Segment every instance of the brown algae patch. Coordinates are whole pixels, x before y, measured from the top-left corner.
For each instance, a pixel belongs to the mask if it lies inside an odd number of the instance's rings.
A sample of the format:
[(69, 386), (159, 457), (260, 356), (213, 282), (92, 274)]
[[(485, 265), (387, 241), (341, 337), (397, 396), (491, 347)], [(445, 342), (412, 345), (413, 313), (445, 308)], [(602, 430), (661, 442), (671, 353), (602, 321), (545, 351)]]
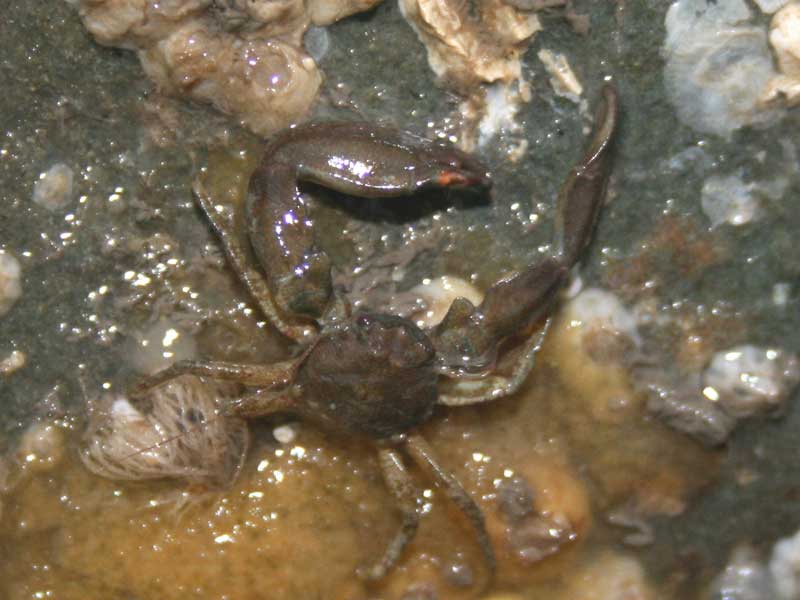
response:
[[(111, 482), (89, 473), (78, 459), (77, 437), (67, 432), (69, 449), (58, 468), (22, 478), (5, 496), (0, 526), (0, 597), (16, 600), (40, 592), (60, 598), (112, 598), (123, 593), (146, 598), (262, 598), (268, 589), (270, 598), (400, 598), (413, 591), (428, 590), (440, 598), (473, 598), (482, 575), (480, 557), (467, 523), (439, 490), (423, 487), (418, 507), (423, 516), (419, 533), (400, 564), (383, 582), (370, 589), (354, 575), (356, 568), (379, 555), (398, 520), (370, 445), (322, 433), (310, 425), (301, 424), (293, 441), (281, 446), (261, 430), (236, 482), (218, 494), (177, 510), (170, 498), (187, 488), (172, 482)], [(452, 470), (482, 507), (498, 557), (499, 588), (529, 594), (546, 593), (553, 597), (574, 597), (577, 573), (592, 572), (593, 557), (610, 543), (597, 533), (603, 529), (607, 510), (624, 504), (644, 519), (654, 514), (678, 515), (700, 487), (714, 479), (719, 455), (645, 417), (640, 403), (613, 419), (600, 419), (592, 408), (595, 394), (613, 395), (614, 390), (597, 389), (603, 381), (591, 376), (581, 386), (581, 370), (560, 371), (564, 352), (575, 350), (559, 338), (570, 333), (562, 323), (555, 330), (524, 390), (515, 397), (480, 407), (442, 412), (423, 429), (443, 464)], [(629, 560), (615, 558), (638, 586), (652, 586)], [(605, 385), (621, 385), (614, 376)]]

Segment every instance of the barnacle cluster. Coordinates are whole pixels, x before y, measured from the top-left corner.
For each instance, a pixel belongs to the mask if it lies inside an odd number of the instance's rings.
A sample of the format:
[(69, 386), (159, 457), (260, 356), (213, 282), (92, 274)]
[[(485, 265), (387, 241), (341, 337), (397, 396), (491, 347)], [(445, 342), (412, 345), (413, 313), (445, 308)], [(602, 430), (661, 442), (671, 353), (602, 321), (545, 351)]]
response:
[(663, 51), (666, 59), (665, 75), (666, 91), (682, 121), (696, 130), (728, 136), (735, 130), (745, 126), (768, 126), (781, 117), (784, 108), (800, 104), (800, 5), (796, 2), (760, 2), (760, 8), (768, 14), (777, 10), (772, 19), (769, 32), (754, 22), (752, 12), (743, 0), (728, 0), (712, 3), (701, 0), (678, 0), (671, 5), (666, 17), (667, 35)]
[(267, 135), (288, 125), (304, 116), (316, 100), (322, 77), (313, 58), (302, 49), (302, 36), (310, 25), (323, 26), (377, 4), (379, 0), (187, 0), (74, 0), (84, 24), (100, 44), (136, 50), (144, 70), (162, 91), (213, 105), (223, 112), (236, 116), (244, 126), (259, 134)]
[(523, 75), (521, 59), (531, 40), (542, 27), (536, 12), (540, 7), (538, 3), (507, 2), (503, 0), (485, 0), (474, 5), (456, 0), (399, 0), (400, 10), (426, 47), (429, 65), (440, 80), (466, 97), (460, 108), (462, 113), (479, 122), (477, 138), (465, 131), (460, 143), (463, 148), (470, 149), (494, 136), (499, 131), (517, 129), (514, 118), (521, 104), (530, 100), (531, 90)]
[(435, 73), (456, 86), (471, 90), (476, 84), (499, 82), (511, 83), (521, 78), (521, 54), (527, 46), (526, 41), (542, 28), (534, 9), (516, 6), (501, 0), (487, 0), (476, 4), (477, 13), (472, 15), (469, 3), (441, 0), (401, 0), (400, 9), (426, 46), (429, 64)]
[[(315, 61), (320, 47), (319, 28), (378, 5), (382, 0), (67, 0), (77, 6), (84, 25), (99, 43), (136, 51), (144, 70), (162, 92), (209, 104), (237, 118), (247, 129), (266, 136), (307, 116), (317, 98), (323, 79)], [(533, 97), (523, 73), (522, 58), (535, 34), (542, 28), (537, 11), (557, 8), (573, 19), (576, 30), (586, 30), (588, 24), (576, 25), (587, 18), (570, 13), (568, 0), (517, 1), (491, 0), (469, 3), (458, 0), (399, 0), (401, 12), (426, 47), (429, 64), (442, 85), (464, 97), (460, 110), (468, 123), (459, 136), (462, 148), (469, 149), (502, 131), (514, 133), (520, 128), (515, 119), (521, 105)], [(557, 93), (576, 99), (583, 90), (563, 56), (547, 51), (539, 56), (552, 76)]]

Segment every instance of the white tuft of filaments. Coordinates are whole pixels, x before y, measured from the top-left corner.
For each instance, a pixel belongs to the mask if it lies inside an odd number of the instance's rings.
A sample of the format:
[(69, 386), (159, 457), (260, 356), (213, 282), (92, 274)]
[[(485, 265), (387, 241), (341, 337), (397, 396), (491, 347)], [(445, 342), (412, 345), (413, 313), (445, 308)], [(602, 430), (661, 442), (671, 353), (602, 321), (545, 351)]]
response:
[(148, 396), (149, 411), (143, 412), (124, 396), (108, 397), (101, 408), (92, 415), (85, 437), (85, 444), (81, 452), (82, 461), (91, 472), (104, 477), (117, 480), (175, 479), (212, 488), (223, 488), (231, 485), (241, 470), (249, 443), (249, 433), (245, 420), (219, 415), (219, 400), (232, 398), (219, 386), (204, 383), (193, 377), (185, 376), (154, 389)]

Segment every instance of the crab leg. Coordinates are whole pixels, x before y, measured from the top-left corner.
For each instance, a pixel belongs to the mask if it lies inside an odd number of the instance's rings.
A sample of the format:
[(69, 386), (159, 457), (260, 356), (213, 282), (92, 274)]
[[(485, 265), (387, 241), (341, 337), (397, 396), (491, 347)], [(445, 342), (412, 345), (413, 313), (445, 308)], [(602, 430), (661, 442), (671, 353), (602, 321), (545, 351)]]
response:
[(218, 380), (231, 381), (250, 386), (258, 386), (271, 388), (284, 387), (290, 382), (297, 368), (297, 360), (279, 362), (267, 365), (193, 360), (184, 360), (176, 363), (154, 374), (144, 378), (133, 387), (130, 392), (130, 397), (141, 397), (150, 390), (171, 380), (184, 375), (194, 375)]
[(359, 569), (359, 575), (368, 580), (375, 581), (383, 578), (392, 567), (397, 563), (405, 548), (415, 535), (419, 525), (419, 515), (416, 509), (417, 490), (407, 470), (397, 449), (384, 447), (379, 449), (379, 461), (384, 480), (393, 496), (402, 516), (401, 526), (379, 561), (370, 567)]
[(253, 261), (248, 258), (252, 253), (247, 245), (242, 244), (237, 233), (236, 220), (230, 208), (215, 203), (208, 193), (201, 180), (195, 182), (193, 190), (196, 201), (212, 226), (222, 244), (229, 263), (250, 293), (251, 298), (256, 302), (262, 313), (278, 331), (287, 337), (301, 344), (308, 342), (317, 330), (315, 325), (310, 323), (304, 324), (291, 321), (289, 317), (283, 315), (274, 301), (263, 275), (252, 266)]
[(486, 588), (490, 586), (494, 577), (496, 566), (495, 554), (485, 526), (485, 520), (481, 510), (465, 490), (457, 478), (442, 468), (436, 459), (432, 449), (420, 434), (407, 435), (405, 446), (406, 450), (417, 465), (431, 477), (444, 489), (449, 499), (457, 505), (473, 526), (479, 542), (489, 574)]
[(296, 399), (284, 390), (275, 391), (268, 389), (258, 389), (253, 392), (231, 401), (228, 405), (223, 407), (222, 411), (225, 416), (234, 416), (242, 418), (260, 418), (278, 412), (298, 412)]

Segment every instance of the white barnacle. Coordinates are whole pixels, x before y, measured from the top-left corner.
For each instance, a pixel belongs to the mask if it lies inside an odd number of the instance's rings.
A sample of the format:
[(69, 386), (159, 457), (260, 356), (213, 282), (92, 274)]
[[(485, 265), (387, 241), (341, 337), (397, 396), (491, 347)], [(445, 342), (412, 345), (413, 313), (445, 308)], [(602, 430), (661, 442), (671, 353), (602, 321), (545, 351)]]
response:
[(767, 125), (774, 122), (782, 115), (781, 111), (764, 108), (762, 94), (776, 73), (768, 45), (765, 28), (749, 24), (751, 13), (744, 0), (722, 0), (712, 3), (701, 0), (678, 0), (671, 5), (666, 15), (665, 24), (667, 34), (663, 51), (666, 61), (664, 77), (667, 96), (674, 106), (680, 120), (697, 131), (713, 133), (725, 136), (746, 125)]
[(727, 176), (712, 176), (704, 181), (701, 197), (701, 204), (704, 212), (710, 221), (711, 227), (715, 228), (724, 223), (736, 226), (743, 225), (757, 218), (760, 211), (760, 205), (754, 194), (755, 185), (751, 183), (746, 183), (739, 177), (735, 175)]
[(20, 297), (22, 293), (21, 282), (21, 268), (17, 259), (6, 251), (0, 250), (0, 316), (4, 315), (10, 311), (12, 307)]
[(779, 409), (786, 400), (793, 388), (800, 380), (800, 363), (796, 357), (781, 350), (762, 348), (750, 345), (744, 345), (721, 351), (715, 354), (703, 375), (704, 395), (708, 397), (713, 396), (728, 413), (737, 418), (742, 418)]
[(58, 210), (67, 206), (72, 199), (73, 183), (73, 170), (64, 163), (56, 163), (46, 171), (40, 174), (34, 185), (32, 198), (33, 202), (51, 211)]
[(422, 283), (412, 288), (411, 293), (418, 296), (424, 309), (412, 315), (412, 319), (420, 327), (432, 327), (440, 322), (444, 318), (452, 303), (457, 297), (465, 298), (475, 305), (479, 305), (483, 299), (483, 294), (467, 281), (453, 276), (443, 276), (433, 279), (424, 279)]

